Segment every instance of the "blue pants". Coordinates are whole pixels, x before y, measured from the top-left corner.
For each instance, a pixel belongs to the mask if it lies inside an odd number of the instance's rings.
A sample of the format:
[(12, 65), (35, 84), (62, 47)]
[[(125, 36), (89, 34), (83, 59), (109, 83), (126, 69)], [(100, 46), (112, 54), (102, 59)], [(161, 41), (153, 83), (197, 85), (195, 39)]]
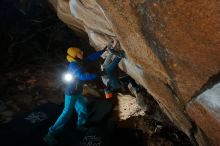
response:
[(106, 74), (105, 78), (109, 79), (108, 80), (107, 86), (111, 86), (110, 87), (112, 90), (120, 88), (121, 84), (120, 86), (120, 82), (117, 76), (116, 71), (119, 61), (120, 63), (121, 58), (116, 56), (115, 57), (112, 61), (113, 54), (110, 53), (105, 60), (103, 64), (103, 68), (106, 72)]
[(74, 96), (65, 95), (65, 99), (64, 108), (61, 114), (57, 120), (56, 121), (54, 125), (49, 128), (49, 133), (51, 134), (55, 134), (61, 131), (69, 120), (72, 115), (74, 108), (74, 106), (77, 113), (78, 113), (77, 126), (81, 126), (83, 124), (87, 121), (88, 114), (87, 113), (87, 108), (85, 99), (86, 98), (81, 95), (72, 95)]

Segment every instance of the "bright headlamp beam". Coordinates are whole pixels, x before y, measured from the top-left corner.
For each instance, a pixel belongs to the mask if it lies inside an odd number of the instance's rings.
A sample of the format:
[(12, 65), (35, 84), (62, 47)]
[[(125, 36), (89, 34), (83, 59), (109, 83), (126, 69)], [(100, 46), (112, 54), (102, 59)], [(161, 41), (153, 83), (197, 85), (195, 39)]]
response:
[(69, 82), (73, 80), (73, 78), (72, 74), (68, 73), (67, 73), (65, 74), (64, 75), (64, 80), (67, 82)]

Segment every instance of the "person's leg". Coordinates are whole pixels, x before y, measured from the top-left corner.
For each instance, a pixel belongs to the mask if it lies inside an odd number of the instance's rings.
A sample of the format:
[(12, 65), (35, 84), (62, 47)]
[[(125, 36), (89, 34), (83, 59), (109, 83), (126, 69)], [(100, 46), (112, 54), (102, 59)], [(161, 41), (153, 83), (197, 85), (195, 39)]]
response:
[(55, 134), (61, 131), (70, 118), (73, 112), (74, 108), (74, 107), (77, 97), (73, 96), (65, 95), (65, 99), (64, 108), (61, 114), (57, 120), (56, 121), (54, 125), (49, 128), (49, 133), (51, 134)]
[(115, 57), (111, 63), (107, 65), (109, 66), (106, 67), (106, 72), (108, 80), (109, 78), (109, 83), (108, 83), (112, 89), (113, 90), (120, 88), (121, 84), (120, 86), (120, 82), (117, 76), (116, 71), (119, 61), (120, 63), (121, 58), (117, 57)]
[[(112, 60), (113, 55), (110, 51), (104, 62), (101, 66), (101, 70), (104, 71), (106, 71), (106, 69), (111, 62)], [(101, 75), (102, 82), (103, 82), (106, 87), (109, 81), (109, 77), (108, 79), (107, 75), (103, 75), (102, 77)]]
[(120, 82), (118, 78), (119, 77), (115, 77), (117, 76), (111, 74), (110, 76), (109, 74), (109, 83), (111, 87), (111, 91), (113, 91), (119, 89), (121, 86)]
[(105, 71), (111, 72), (115, 70), (119, 63), (122, 58), (115, 56), (115, 57), (112, 61), (111, 63), (107, 64), (105, 69), (107, 70)]
[(102, 65), (104, 70), (108, 65), (109, 65), (113, 56), (113, 54), (111, 53), (109, 53), (105, 60), (103, 64)]
[(67, 122), (70, 118), (72, 114), (74, 106), (76, 99), (76, 97), (72, 96), (65, 95), (65, 99), (64, 108), (61, 114), (57, 120), (56, 121), (54, 125), (50, 127), (48, 132), (44, 138), (42, 139), (49, 145), (53, 145), (57, 144), (57, 141), (55, 137), (54, 137), (56, 133), (60, 132), (63, 128)]
[(76, 112), (78, 113), (77, 126), (78, 127), (80, 127), (87, 122), (88, 114), (87, 107), (87, 103), (85, 99), (87, 98), (81, 95), (79, 95), (79, 97), (77, 99), (75, 106)]

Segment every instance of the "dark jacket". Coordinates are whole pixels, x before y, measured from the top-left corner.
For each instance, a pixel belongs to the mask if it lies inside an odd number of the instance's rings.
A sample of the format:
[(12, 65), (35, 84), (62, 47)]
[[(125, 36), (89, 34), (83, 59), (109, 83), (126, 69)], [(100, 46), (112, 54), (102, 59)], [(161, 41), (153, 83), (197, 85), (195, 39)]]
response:
[(74, 95), (81, 94), (83, 90), (83, 86), (85, 81), (89, 81), (94, 80), (97, 78), (97, 74), (93, 73), (86, 73), (85, 71), (85, 67), (84, 69), (83, 64), (87, 64), (98, 59), (103, 54), (104, 50), (102, 51), (98, 51), (89, 55), (84, 59), (83, 58), (82, 62), (76, 61), (70, 62), (68, 66), (68, 72), (70, 72), (73, 76), (74, 80), (70, 83), (68, 83), (66, 88), (65, 90), (65, 94), (68, 95)]

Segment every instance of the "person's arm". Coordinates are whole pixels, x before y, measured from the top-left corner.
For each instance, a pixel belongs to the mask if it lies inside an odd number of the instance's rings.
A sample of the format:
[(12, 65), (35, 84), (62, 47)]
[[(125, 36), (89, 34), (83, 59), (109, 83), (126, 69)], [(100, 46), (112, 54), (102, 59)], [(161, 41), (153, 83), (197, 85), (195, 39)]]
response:
[(87, 62), (94, 61), (100, 58), (102, 54), (106, 51), (108, 47), (113, 48), (115, 48), (117, 43), (117, 40), (113, 39), (112, 41), (101, 50), (93, 53), (87, 56), (84, 60), (84, 62)]
[(84, 60), (85, 63), (86, 61), (86, 63), (91, 61), (95, 61), (100, 58), (103, 53), (105, 52), (106, 48), (105, 46), (105, 48), (99, 51), (97, 51), (87, 56)]
[(78, 71), (77, 70), (76, 75), (79, 79), (80, 80), (84, 81), (88, 81), (95, 80), (97, 77), (98, 76), (94, 73), (89, 73)]
[(113, 39), (112, 46), (114, 49), (116, 47), (117, 41), (118, 40)]
[(73, 76), (77, 77), (79, 80), (86, 81), (95, 80), (97, 78), (97, 74), (93, 73), (87, 73), (83, 71), (83, 70), (79, 65), (75, 64), (70, 64), (69, 69), (69, 71), (73, 73)]
[(78, 70), (75, 72), (76, 78), (77, 76), (80, 80), (85, 81), (89, 81), (97, 79), (99, 77), (106, 75), (106, 72), (104, 71), (99, 71), (95, 73), (90, 73), (84, 72), (80, 70)]
[(107, 44), (108, 49), (114, 49), (115, 48), (117, 44), (117, 40), (113, 39), (112, 41), (108, 43), (108, 46)]

